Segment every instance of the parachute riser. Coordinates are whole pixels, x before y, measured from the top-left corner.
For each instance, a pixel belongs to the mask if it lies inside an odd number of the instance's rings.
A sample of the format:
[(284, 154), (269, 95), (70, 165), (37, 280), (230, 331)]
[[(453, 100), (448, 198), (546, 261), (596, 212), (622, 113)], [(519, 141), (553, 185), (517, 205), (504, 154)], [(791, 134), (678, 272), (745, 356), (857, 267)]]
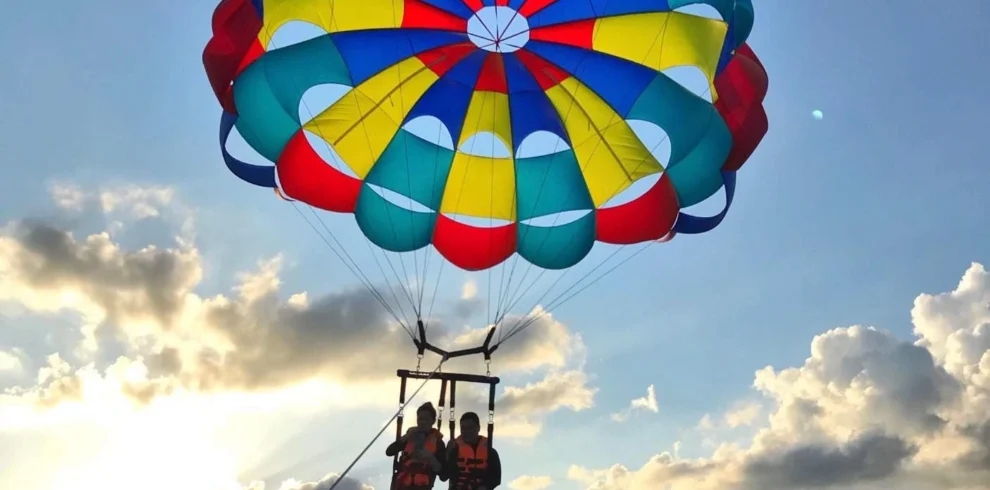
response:
[(417, 354), (421, 359), (427, 350), (442, 357), (445, 361), (454, 358), (472, 355), (483, 354), (485, 361), (491, 361), (491, 355), (497, 350), (498, 345), (490, 346), (495, 332), (495, 326), (490, 327), (484, 342), (481, 346), (471, 348), (452, 351), (447, 351), (436, 346), (427, 341), (426, 336), (425, 326), (422, 320), (417, 320), (418, 334), (419, 339), (414, 339), (413, 341), (417, 349)]

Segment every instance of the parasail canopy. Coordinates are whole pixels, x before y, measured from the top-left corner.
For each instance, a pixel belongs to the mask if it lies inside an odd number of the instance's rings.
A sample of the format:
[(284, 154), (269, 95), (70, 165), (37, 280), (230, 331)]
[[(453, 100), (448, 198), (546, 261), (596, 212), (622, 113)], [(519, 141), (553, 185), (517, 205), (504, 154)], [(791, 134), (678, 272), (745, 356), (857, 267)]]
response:
[[(415, 251), (431, 244), (449, 261), (466, 270), (482, 270), (500, 264), (515, 253), (538, 267), (563, 270), (580, 262), (597, 242), (628, 244), (672, 238), (673, 233), (701, 233), (715, 228), (731, 205), (736, 173), (766, 133), (767, 121), (761, 105), (767, 89), (767, 73), (745, 41), (754, 23), (750, 0), (222, 0), (213, 17), (214, 36), (204, 51), (204, 65), (223, 112), (219, 131), (224, 160), (234, 175), (253, 184), (276, 189), (283, 196), (329, 211), (352, 213), (363, 234), (376, 246), (394, 252)], [(351, 87), (343, 97), (305, 121), (297, 113), (305, 91), (327, 83)], [(289, 21), (304, 21), (323, 28), (328, 34), (281, 48), (269, 46), (274, 32)], [(634, 132), (630, 120), (656, 124), (670, 138), (670, 161), (659, 161)], [(708, 81), (712, 102), (690, 92), (662, 71), (679, 66), (696, 66)], [(274, 165), (246, 164), (229, 153), (225, 144), (234, 126), (249, 145)], [(724, 189), (727, 209), (712, 217), (695, 217), (680, 212)], [(645, 193), (621, 205), (608, 203), (639, 179), (662, 174)], [(709, 4), (723, 19), (714, 19), (677, 11), (691, 4)], [(425, 117), (437, 122), (436, 137), (417, 134), (410, 123)], [(339, 159), (327, 163), (312, 146), (321, 139)], [(571, 218), (546, 220), (566, 212)]]

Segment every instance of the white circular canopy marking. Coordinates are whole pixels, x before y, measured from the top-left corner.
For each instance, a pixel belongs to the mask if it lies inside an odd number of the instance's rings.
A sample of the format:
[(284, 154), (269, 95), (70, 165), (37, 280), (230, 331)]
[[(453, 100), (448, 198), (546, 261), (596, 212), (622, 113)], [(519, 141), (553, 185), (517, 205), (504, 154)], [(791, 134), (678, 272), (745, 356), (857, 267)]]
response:
[(512, 8), (504, 6), (487, 6), (476, 12), (469, 20), (467, 26), (467, 33), (472, 42), (480, 48), (490, 52), (507, 53), (519, 50), (529, 41), (529, 25), (527, 19)]

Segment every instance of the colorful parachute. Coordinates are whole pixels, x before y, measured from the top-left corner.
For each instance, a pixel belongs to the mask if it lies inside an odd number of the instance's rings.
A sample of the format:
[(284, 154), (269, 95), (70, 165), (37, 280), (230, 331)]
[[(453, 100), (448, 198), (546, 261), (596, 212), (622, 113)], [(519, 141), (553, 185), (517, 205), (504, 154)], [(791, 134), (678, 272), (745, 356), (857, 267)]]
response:
[[(237, 177), (321, 209), (354, 214), (361, 231), (376, 245), (391, 252), (413, 251), (431, 244), (450, 262), (469, 271), (494, 267), (515, 253), (541, 268), (569, 268), (587, 255), (596, 241), (623, 245), (671, 238), (674, 233), (702, 233), (719, 225), (732, 201), (736, 173), (768, 130), (762, 103), (768, 84), (765, 70), (745, 41), (753, 25), (752, 0), (223, 0), (214, 13), (213, 36), (203, 53), (206, 72), (223, 109), (219, 138), (226, 164)], [(304, 92), (322, 84), (342, 84), (354, 88), (308, 122), (297, 115)], [(322, 27), (329, 34), (278, 49), (266, 50), (275, 30), (294, 19)], [(630, 128), (633, 119), (662, 127), (671, 142), (670, 162), (659, 162)], [(698, 67), (708, 80), (713, 103), (699, 97), (660, 71), (686, 65)], [(243, 139), (275, 166), (255, 166), (232, 157), (225, 145), (235, 125)], [(492, 133), (508, 148), (508, 156), (478, 156), (462, 145), (480, 132)], [(426, 115), (441, 121), (451, 143), (427, 140), (408, 131), (407, 122)], [(712, 218), (685, 215), (681, 211), (725, 188), (726, 209)], [(616, 206), (602, 206), (637, 180), (663, 172), (661, 179), (639, 198)], [(559, 151), (533, 155), (518, 151), (531, 136), (548, 133), (563, 142)], [(306, 131), (326, 141), (350, 168), (349, 174), (325, 162), (307, 140)], [(581, 210), (586, 214), (559, 226), (535, 225), (533, 218)], [(707, 4), (721, 15), (721, 20), (676, 11), (691, 4)], [(384, 191), (404, 195), (426, 210), (398, 206)], [(499, 219), (499, 226), (484, 227), (467, 223), (458, 216)]]

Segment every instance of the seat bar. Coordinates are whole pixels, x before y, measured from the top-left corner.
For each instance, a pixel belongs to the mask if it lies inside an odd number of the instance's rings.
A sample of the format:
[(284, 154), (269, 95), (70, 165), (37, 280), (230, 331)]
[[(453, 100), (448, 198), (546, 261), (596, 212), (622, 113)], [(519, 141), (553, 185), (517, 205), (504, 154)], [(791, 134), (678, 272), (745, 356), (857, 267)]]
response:
[(483, 384), (496, 385), (500, 383), (500, 378), (482, 375), (455, 373), (443, 372), (431, 373), (419, 371), (414, 371), (402, 369), (397, 370), (397, 376), (403, 379), (432, 379), (452, 381), (460, 381)]

